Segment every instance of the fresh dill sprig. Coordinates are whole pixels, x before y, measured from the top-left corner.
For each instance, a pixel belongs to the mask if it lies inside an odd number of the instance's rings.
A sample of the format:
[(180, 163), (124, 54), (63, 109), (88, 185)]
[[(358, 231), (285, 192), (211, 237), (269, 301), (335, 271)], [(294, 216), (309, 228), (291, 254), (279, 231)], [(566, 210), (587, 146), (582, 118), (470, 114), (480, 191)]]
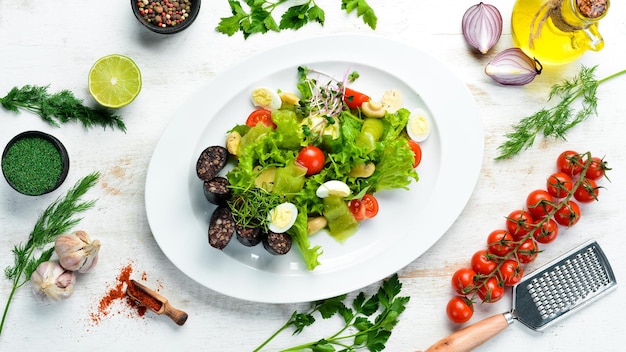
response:
[(19, 107), (38, 115), (46, 122), (55, 127), (59, 127), (60, 123), (66, 123), (72, 121), (78, 121), (86, 128), (90, 128), (97, 125), (104, 127), (116, 127), (122, 131), (126, 132), (126, 126), (120, 117), (103, 108), (91, 108), (84, 105), (82, 100), (78, 99), (69, 90), (65, 90), (52, 94), (48, 92), (49, 86), (38, 86), (26, 85), (20, 88), (16, 87), (12, 88), (5, 97), (0, 98), (0, 104), (7, 110), (19, 113)]
[(360, 292), (353, 301), (351, 307), (347, 307), (343, 302), (348, 295), (344, 295), (315, 302), (307, 313), (293, 312), (289, 320), (253, 352), (260, 351), (264, 347), (280, 333), (290, 327), (294, 328), (293, 334), (301, 333), (305, 327), (312, 325), (315, 321), (314, 313), (319, 313), (324, 320), (338, 314), (344, 320), (344, 326), (335, 333), (329, 337), (281, 350), (282, 352), (323, 351), (336, 351), (338, 346), (341, 351), (355, 351), (363, 348), (374, 352), (384, 350), (386, 343), (390, 337), (393, 328), (397, 325), (400, 317), (411, 297), (403, 297), (399, 296), (402, 286), (397, 274), (393, 276), (383, 282), (377, 293), (367, 299), (364, 293)]
[[(86, 176), (74, 185), (66, 194), (64, 198), (58, 198), (43, 211), (28, 238), (27, 244), (20, 244), (15, 246), (12, 251), (14, 255), (14, 265), (5, 268), (5, 276), (14, 283), (4, 310), (0, 326), (0, 336), (6, 318), (9, 306), (16, 290), (30, 280), (32, 274), (39, 264), (50, 259), (55, 247), (44, 248), (54, 242), (58, 236), (66, 232), (80, 222), (81, 218), (75, 218), (76, 214), (87, 210), (95, 205), (95, 200), (87, 201), (79, 200), (97, 181), (100, 174), (96, 172)], [(42, 252), (37, 256), (37, 252)]]
[[(594, 73), (597, 66), (591, 67), (581, 66), (580, 72), (572, 79), (553, 85), (549, 93), (548, 102), (554, 98), (560, 98), (559, 103), (550, 108), (543, 108), (532, 115), (523, 118), (516, 124), (512, 126), (514, 130), (506, 135), (507, 140), (497, 148), (500, 152), (496, 160), (509, 158), (532, 146), (537, 135), (541, 134), (545, 137), (551, 137), (566, 140), (565, 136), (568, 130), (582, 122), (592, 115), (597, 115), (597, 89), (600, 84), (625, 73), (626, 69), (599, 80), (595, 79)], [(581, 107), (577, 110), (571, 105), (581, 97)]]

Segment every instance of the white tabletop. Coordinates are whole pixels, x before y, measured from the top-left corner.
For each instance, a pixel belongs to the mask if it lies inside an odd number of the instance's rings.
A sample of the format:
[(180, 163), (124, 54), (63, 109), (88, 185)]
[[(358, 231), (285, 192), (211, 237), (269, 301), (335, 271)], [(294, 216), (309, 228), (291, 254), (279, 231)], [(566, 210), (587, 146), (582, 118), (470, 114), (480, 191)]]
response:
[[(72, 164), (66, 183), (57, 191), (41, 197), (25, 197), (12, 190), (5, 181), (0, 182), (0, 268), (13, 264), (12, 247), (26, 240), (41, 211), (78, 179), (94, 171), (101, 171), (101, 179), (84, 199), (98, 198), (95, 208), (86, 212), (79, 226), (103, 242), (100, 261), (93, 272), (79, 277), (73, 298), (53, 305), (37, 304), (27, 286), (16, 290), (0, 339), (0, 351), (62, 349), (67, 351), (92, 350), (129, 350), (137, 348), (226, 351), (251, 351), (286, 321), (294, 310), (304, 310), (309, 304), (260, 304), (227, 297), (198, 284), (173, 265), (160, 249), (150, 231), (145, 212), (144, 187), (149, 160), (162, 132), (185, 100), (207, 82), (249, 56), (299, 39), (339, 33), (373, 34), (397, 39), (429, 53), (449, 67), (469, 88), (481, 114), (485, 137), (483, 164), (475, 190), (460, 217), (432, 248), (397, 273), (403, 285), (402, 294), (412, 298), (387, 344), (388, 351), (413, 351), (423, 349), (460, 327), (449, 322), (444, 307), (452, 295), (449, 278), (457, 268), (467, 265), (473, 252), (483, 246), (487, 233), (498, 227), (508, 211), (522, 206), (529, 191), (544, 187), (545, 179), (554, 169), (554, 158), (565, 149), (588, 151), (609, 161), (611, 182), (604, 181), (599, 202), (583, 206), (583, 217), (577, 225), (564, 231), (526, 270), (532, 270), (588, 239), (595, 238), (607, 254), (619, 282), (626, 273), (626, 237), (622, 234), (626, 199), (625, 118), (626, 75), (598, 87), (598, 114), (568, 132), (567, 141), (545, 141), (509, 160), (496, 162), (497, 148), (513, 123), (545, 106), (550, 85), (577, 74), (580, 65), (597, 66), (598, 79), (626, 68), (626, 4), (615, 0), (600, 28), (607, 45), (601, 52), (588, 52), (579, 62), (546, 70), (525, 87), (500, 87), (483, 73), (484, 66), (496, 53), (512, 45), (509, 23), (513, 1), (497, 4), (504, 17), (504, 32), (496, 47), (485, 56), (476, 55), (465, 45), (460, 26), (462, 14), (474, 2), (446, 0), (433, 2), (369, 0), (379, 19), (375, 32), (340, 8), (340, 1), (321, 0), (317, 2), (326, 12), (326, 25), (310, 24), (299, 30), (252, 36), (245, 41), (239, 33), (229, 37), (214, 30), (220, 19), (231, 14), (226, 0), (204, 2), (198, 20), (183, 33), (166, 37), (153, 34), (136, 23), (128, 2), (25, 1), (0, 1), (0, 97), (16, 85), (50, 85), (50, 91), (69, 89), (89, 105), (95, 104), (87, 91), (87, 73), (94, 62), (105, 54), (120, 53), (135, 59), (143, 73), (143, 88), (137, 100), (118, 111), (127, 126), (127, 133), (97, 127), (87, 131), (75, 123), (53, 128), (31, 113), (0, 111), (0, 142), (3, 146), (17, 133), (33, 128), (55, 134), (71, 152)], [(626, 343), (622, 325), (626, 310), (623, 289), (618, 290), (538, 334), (516, 322), (477, 350), (539, 351), (620, 350)], [(163, 316), (148, 313), (143, 317), (121, 304), (95, 325), (89, 317), (98, 301), (114, 283), (121, 268), (131, 262), (136, 275), (145, 274), (146, 282), (168, 297), (172, 305), (189, 313), (189, 320), (180, 328)], [(268, 351), (323, 337), (340, 324), (334, 320), (319, 321), (294, 338), (288, 330), (267, 347)], [(509, 293), (500, 303), (477, 305), (473, 321), (510, 310), (511, 299)], [(4, 309), (12, 284), (3, 276), (0, 280), (0, 303)], [(361, 290), (372, 294), (379, 287), (379, 281)], [(463, 145), (459, 140), (459, 158), (463, 158)]]

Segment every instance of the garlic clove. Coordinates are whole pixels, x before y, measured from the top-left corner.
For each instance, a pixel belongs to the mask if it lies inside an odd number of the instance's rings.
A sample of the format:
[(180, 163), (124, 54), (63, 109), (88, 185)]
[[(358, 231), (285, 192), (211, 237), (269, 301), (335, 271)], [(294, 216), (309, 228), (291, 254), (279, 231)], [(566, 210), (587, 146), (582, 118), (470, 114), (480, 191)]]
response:
[(538, 60), (528, 57), (520, 48), (509, 48), (497, 54), (488, 64), (485, 69), (485, 73), (497, 82), (503, 85), (521, 86), (531, 82), (536, 76), (540, 74), (542, 70), (542, 66)]
[(59, 262), (62, 267), (68, 270), (77, 271), (81, 273), (85, 273), (91, 270), (97, 262), (98, 255), (101, 245), (100, 241), (97, 240), (91, 241), (88, 234), (83, 231), (77, 231), (70, 234), (63, 234), (56, 238), (55, 245), (55, 251), (59, 258)]
[(31, 281), (33, 292), (38, 300), (42, 302), (51, 301), (57, 301), (69, 298), (73, 294), (73, 290), (76, 278), (73, 272), (63, 268), (58, 261), (47, 261), (39, 264), (35, 271), (31, 274)]
[(477, 49), (483, 54), (487, 53), (497, 42), (501, 36), (503, 24), (501, 15), (498, 9), (492, 5), (481, 2), (472, 6), (466, 11), (462, 19), (462, 29), (464, 37), (469, 45)]

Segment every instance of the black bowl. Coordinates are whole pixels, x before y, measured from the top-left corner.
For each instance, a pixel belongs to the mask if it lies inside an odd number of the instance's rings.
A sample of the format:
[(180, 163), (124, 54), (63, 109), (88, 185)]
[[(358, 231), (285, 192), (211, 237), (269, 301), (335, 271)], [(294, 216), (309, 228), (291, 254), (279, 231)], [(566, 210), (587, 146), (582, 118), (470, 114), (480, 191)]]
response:
[[(11, 187), (22, 194), (34, 196), (50, 193), (60, 187), (65, 180), (69, 171), (70, 163), (68, 152), (63, 144), (55, 137), (46, 133), (38, 131), (27, 131), (19, 134), (12, 138), (7, 144), (2, 155), (2, 168), (3, 174), (6, 180)], [(26, 138), (34, 138), (32, 137), (45, 140), (51, 143), (57, 150), (61, 156), (62, 166), (61, 172), (55, 184), (52, 186), (34, 193), (23, 189), (17, 185), (5, 171), (5, 158), (11, 147), (17, 142)]]
[[(185, 13), (189, 13), (187, 17), (179, 23), (175, 25), (166, 25), (165, 27), (161, 27), (144, 17), (145, 15), (140, 12), (141, 10), (139, 4), (143, 0), (131, 0), (130, 2), (134, 14), (138, 21), (145, 27), (154, 32), (161, 34), (173, 34), (182, 31), (190, 26), (196, 18), (200, 10), (201, 0), (188, 0), (191, 2), (190, 9)], [(184, 0), (174, 0), (169, 3), (176, 3), (181, 2)], [(154, 2), (160, 3), (160, 1), (151, 1), (147, 4)]]

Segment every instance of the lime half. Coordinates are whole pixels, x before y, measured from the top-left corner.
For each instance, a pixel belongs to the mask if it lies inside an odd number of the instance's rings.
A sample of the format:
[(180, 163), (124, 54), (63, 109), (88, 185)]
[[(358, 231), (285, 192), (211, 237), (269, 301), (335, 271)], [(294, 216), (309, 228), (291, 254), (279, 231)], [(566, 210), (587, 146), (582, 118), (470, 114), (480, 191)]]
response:
[(103, 106), (111, 108), (119, 108), (127, 105), (133, 101), (138, 95), (141, 90), (142, 84), (142, 79), (140, 69), (133, 60), (128, 57), (117, 54), (112, 54), (101, 58), (97, 60), (90, 70), (88, 80), (89, 91), (95, 100)]

